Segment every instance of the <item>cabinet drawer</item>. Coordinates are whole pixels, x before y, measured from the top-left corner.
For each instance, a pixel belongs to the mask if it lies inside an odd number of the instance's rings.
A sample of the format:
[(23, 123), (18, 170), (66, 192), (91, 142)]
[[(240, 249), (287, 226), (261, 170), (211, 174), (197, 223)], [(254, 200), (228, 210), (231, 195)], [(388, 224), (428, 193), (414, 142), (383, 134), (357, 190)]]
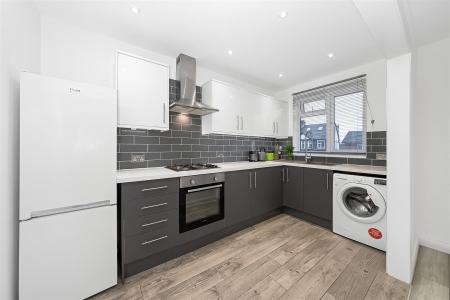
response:
[(145, 233), (152, 232), (165, 229), (169, 229), (170, 226), (178, 227), (178, 210), (171, 210), (140, 217), (130, 217), (123, 220), (124, 235), (127, 237)]
[(123, 209), (124, 215), (124, 219), (134, 218), (138, 217), (154, 215), (171, 210), (173, 210), (177, 208), (179, 204), (179, 196), (178, 192), (173, 194), (154, 196), (149, 196), (145, 198), (139, 199), (122, 199), (121, 202)]
[(134, 200), (145, 199), (151, 197), (159, 197), (170, 194), (178, 193), (179, 189), (179, 178), (174, 178), (172, 179), (168, 179), (147, 181), (122, 184), (122, 199), (127, 200)]
[(170, 225), (166, 228), (162, 228), (146, 233), (130, 237), (125, 238), (122, 250), (123, 252), (123, 263), (126, 264), (159, 252), (171, 247), (176, 236), (175, 226), (170, 226)]

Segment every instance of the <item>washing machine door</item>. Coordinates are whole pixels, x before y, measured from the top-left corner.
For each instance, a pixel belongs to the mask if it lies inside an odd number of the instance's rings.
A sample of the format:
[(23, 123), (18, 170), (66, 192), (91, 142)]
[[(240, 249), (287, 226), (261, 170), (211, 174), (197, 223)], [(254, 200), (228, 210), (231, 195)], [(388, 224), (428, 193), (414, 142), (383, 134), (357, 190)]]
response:
[(374, 223), (380, 220), (386, 214), (386, 203), (384, 198), (379, 191), (369, 185), (356, 183), (346, 183), (341, 189), (338, 195), (337, 201), (339, 201), (339, 207), (347, 216), (355, 221), (363, 223)]

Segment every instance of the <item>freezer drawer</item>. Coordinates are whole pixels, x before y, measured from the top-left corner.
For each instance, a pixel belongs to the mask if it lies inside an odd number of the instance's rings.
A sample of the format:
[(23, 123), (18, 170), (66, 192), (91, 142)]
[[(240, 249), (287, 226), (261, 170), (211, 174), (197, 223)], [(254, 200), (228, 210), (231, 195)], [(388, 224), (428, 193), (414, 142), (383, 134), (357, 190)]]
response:
[(112, 205), (36, 218), (20, 222), (19, 255), (19, 299), (44, 299), (48, 300), (59, 299), (84, 299), (116, 284), (117, 280), (117, 238), (116, 227), (117, 217), (116, 206)]

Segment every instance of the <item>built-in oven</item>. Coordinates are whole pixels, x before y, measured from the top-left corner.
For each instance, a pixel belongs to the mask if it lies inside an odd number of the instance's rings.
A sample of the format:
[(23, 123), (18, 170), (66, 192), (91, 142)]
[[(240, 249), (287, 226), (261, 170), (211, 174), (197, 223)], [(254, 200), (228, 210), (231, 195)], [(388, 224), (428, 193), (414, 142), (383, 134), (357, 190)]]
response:
[(180, 184), (179, 211), (179, 229), (180, 233), (188, 231), (217, 221), (224, 219), (224, 191), (225, 173), (215, 173), (213, 174), (205, 174), (186, 177), (180, 177)]

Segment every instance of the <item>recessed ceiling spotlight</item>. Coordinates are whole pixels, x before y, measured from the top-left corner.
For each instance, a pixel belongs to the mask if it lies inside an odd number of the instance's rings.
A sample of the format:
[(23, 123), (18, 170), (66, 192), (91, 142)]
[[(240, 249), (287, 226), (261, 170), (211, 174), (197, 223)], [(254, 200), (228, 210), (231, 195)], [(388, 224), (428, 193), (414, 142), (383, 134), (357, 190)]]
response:
[(287, 11), (282, 11), (279, 13), (279, 17), (282, 18), (286, 18), (288, 14)]
[(279, 73), (278, 76), (280, 78), (282, 78), (284, 76), (283, 73)]
[(334, 54), (333, 53), (329, 53), (328, 56), (330, 59), (334, 57)]
[(140, 13), (140, 9), (138, 7), (134, 6), (132, 6), (131, 9), (132, 12), (136, 14), (139, 14)]
[(232, 56), (233, 55), (233, 51), (230, 49), (231, 50), (227, 50), (229, 51), (227, 52), (229, 56)]

